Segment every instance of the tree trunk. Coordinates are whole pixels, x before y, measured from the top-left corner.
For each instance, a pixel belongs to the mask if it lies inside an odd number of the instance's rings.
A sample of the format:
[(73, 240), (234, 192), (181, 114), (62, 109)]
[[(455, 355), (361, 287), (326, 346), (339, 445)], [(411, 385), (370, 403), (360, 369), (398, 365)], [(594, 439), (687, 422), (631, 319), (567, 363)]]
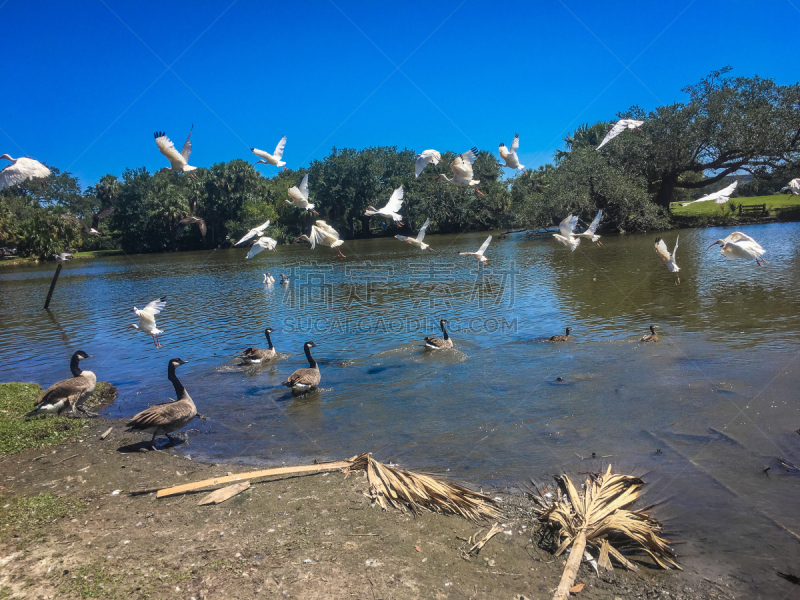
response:
[(580, 531), (572, 544), (569, 556), (563, 572), (561, 580), (552, 600), (567, 600), (569, 597), (569, 590), (574, 585), (585, 550), (586, 544), (586, 530), (584, 526)]
[(663, 176), (661, 185), (656, 195), (655, 200), (656, 204), (667, 209), (673, 198), (674, 191), (678, 181), (678, 176), (674, 174)]

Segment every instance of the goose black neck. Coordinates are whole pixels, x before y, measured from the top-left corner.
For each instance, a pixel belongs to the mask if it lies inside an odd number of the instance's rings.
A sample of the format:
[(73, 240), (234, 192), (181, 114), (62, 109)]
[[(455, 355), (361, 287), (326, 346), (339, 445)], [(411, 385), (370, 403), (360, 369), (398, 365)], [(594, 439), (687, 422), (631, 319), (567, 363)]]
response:
[(82, 374), (82, 370), (79, 365), (80, 360), (77, 353), (74, 353), (71, 359), (70, 365), (70, 369), (74, 377), (78, 377)]
[(318, 368), (316, 361), (313, 358), (310, 351), (310, 347), (306, 345), (305, 347), (304, 345), (304, 350), (305, 354), (310, 366), (310, 368), (314, 369)]
[(171, 362), (168, 367), (168, 378), (173, 384), (175, 391), (177, 395), (177, 399), (180, 400), (185, 393), (185, 389), (184, 387), (176, 375), (176, 366)]
[(268, 347), (270, 350), (273, 349), (273, 344), (271, 341), (271, 339), (269, 331), (268, 330), (264, 332), (268, 343)]
[(446, 331), (444, 322), (440, 322), (440, 326), (442, 330), (444, 340), (448, 340), (449, 338), (448, 332)]
[(570, 330), (568, 327), (565, 331), (565, 335), (568, 337), (570, 334)]
[(655, 335), (655, 330), (654, 326), (650, 326), (650, 329), (651, 333)]

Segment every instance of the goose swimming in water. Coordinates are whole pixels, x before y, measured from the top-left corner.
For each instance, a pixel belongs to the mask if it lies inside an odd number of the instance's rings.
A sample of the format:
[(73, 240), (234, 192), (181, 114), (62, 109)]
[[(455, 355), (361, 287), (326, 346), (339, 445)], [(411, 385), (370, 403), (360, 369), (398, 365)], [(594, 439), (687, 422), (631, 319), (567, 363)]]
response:
[(290, 282), (289, 283), (289, 278), (287, 278), (284, 274), (280, 274), (281, 279), (280, 284), (283, 285), (288, 286)]
[(443, 338), (439, 338), (431, 336), (425, 336), (425, 348), (436, 350), (453, 348), (453, 342), (446, 330), (445, 325), (448, 321), (443, 318), (440, 321), (440, 326), (443, 334)]
[(267, 284), (274, 284), (275, 282), (274, 276), (273, 278), (270, 273), (265, 273), (264, 276), (264, 280), (263, 282)]
[(282, 382), (282, 385), (291, 388), (293, 394), (302, 394), (316, 389), (320, 383), (321, 377), (318, 365), (310, 353), (310, 348), (319, 346), (312, 341), (309, 341), (304, 344), (304, 352), (309, 363), (309, 368), (302, 368), (297, 370), (288, 377), (286, 381)]
[(77, 408), (86, 414), (86, 410), (77, 406), (90, 396), (96, 386), (96, 377), (93, 372), (82, 370), (79, 365), (79, 361), (91, 357), (83, 351), (79, 350), (72, 355), (69, 367), (74, 377), (57, 382), (52, 385), (37, 398), (35, 409), (25, 416), (29, 417), (41, 414), (60, 414), (70, 408), (74, 416)]
[(127, 424), (127, 432), (138, 431), (154, 434), (149, 445), (153, 446), (156, 436), (164, 435), (174, 444), (173, 438), (169, 434), (186, 426), (197, 414), (196, 407), (192, 399), (178, 378), (175, 373), (176, 368), (188, 362), (179, 358), (174, 358), (169, 361), (168, 368), (168, 378), (173, 384), (177, 397), (177, 401), (152, 406), (134, 416)]
[(650, 325), (650, 333), (642, 336), (639, 341), (642, 342), (655, 342), (659, 341), (658, 335), (654, 330), (660, 326), (655, 325)]
[(554, 342), (567, 342), (571, 340), (570, 332), (574, 329), (570, 327), (566, 327), (565, 334), (563, 335), (554, 335), (549, 338), (549, 341)]
[(245, 349), (238, 357), (242, 359), (243, 363), (247, 365), (257, 364), (268, 361), (274, 358), (276, 354), (270, 335), (274, 331), (271, 327), (267, 327), (264, 332), (268, 344), (268, 348), (264, 349), (253, 347)]

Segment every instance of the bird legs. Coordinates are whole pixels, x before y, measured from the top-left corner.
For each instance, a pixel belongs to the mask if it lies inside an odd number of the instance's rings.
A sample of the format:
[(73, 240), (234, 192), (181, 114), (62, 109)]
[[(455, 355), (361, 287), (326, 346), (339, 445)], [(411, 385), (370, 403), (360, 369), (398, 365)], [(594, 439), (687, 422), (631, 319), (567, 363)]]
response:
[(337, 247), (336, 249), (337, 253), (337, 257), (340, 258), (346, 258), (346, 257)]
[(158, 334), (153, 334), (155, 335), (152, 335), (154, 342), (154, 346), (158, 349), (162, 348), (162, 344), (161, 346), (159, 339), (158, 341)]
[(485, 195), (478, 189), (477, 185), (474, 185), (472, 186), (478, 195), (483, 196)]

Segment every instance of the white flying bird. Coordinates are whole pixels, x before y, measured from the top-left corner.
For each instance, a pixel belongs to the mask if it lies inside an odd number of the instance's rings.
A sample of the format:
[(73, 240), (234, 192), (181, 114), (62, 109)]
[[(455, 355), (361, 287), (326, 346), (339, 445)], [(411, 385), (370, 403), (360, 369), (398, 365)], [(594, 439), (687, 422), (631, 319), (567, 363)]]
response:
[(155, 348), (162, 348), (157, 336), (164, 332), (157, 328), (155, 320), (155, 315), (160, 313), (165, 306), (165, 296), (162, 297), (149, 303), (142, 309), (137, 309), (134, 305), (133, 311), (139, 318), (139, 322), (127, 326), (126, 330), (131, 329), (139, 330), (152, 336), (154, 341)]
[(588, 238), (593, 242), (597, 243), (597, 245), (603, 245), (599, 240), (601, 236), (597, 235), (596, 232), (597, 228), (602, 217), (603, 211), (599, 210), (596, 216), (592, 222), (589, 226), (585, 231), (581, 233), (575, 234), (576, 237), (584, 237)]
[(524, 166), (519, 163), (517, 152), (519, 145), (519, 134), (515, 134), (514, 138), (509, 151), (502, 142), (499, 145), (499, 154), (506, 164), (504, 166), (508, 168), (517, 169), (524, 171)]
[[(172, 141), (168, 138), (164, 132), (157, 132), (154, 134), (155, 140), (160, 151), (168, 160), (171, 166), (171, 170), (178, 172), (192, 172), (198, 168), (187, 164), (192, 151), (191, 137), (193, 128), (193, 125), (190, 133), (180, 153), (176, 150)], [(190, 176), (197, 180), (196, 174), (191, 173)], [(162, 170), (168, 169), (166, 167)]]
[(720, 252), (728, 259), (736, 259), (740, 258), (749, 259), (754, 259), (759, 266), (763, 266), (763, 263), (769, 263), (763, 257), (766, 251), (762, 246), (751, 237), (741, 232), (734, 232), (723, 239), (719, 239), (710, 245), (708, 249), (718, 244), (721, 246)]
[(437, 166), (441, 160), (441, 156), (439, 152), (432, 149), (424, 151), (416, 156), (415, 169), (415, 175), (417, 179), (427, 164), (432, 163)]
[[(791, 194), (800, 196), (800, 177), (792, 180), (783, 188), (780, 191), (781, 194)], [(0, 183), (0, 189), (2, 189), (2, 183)]]
[[(719, 191), (704, 196), (694, 201), (682, 203), (681, 206), (686, 206), (698, 202), (714, 201), (718, 204), (722, 205), (728, 202), (732, 194), (738, 186), (739, 181), (735, 180), (733, 183)], [(724, 210), (723, 206), (719, 207)]]
[[(663, 239), (659, 238), (656, 238), (655, 243), (655, 250), (659, 257), (663, 260), (669, 271), (677, 274), (680, 270), (676, 262), (676, 253), (678, 246), (679, 235), (677, 236), (675, 245), (671, 254), (669, 252)], [(676, 284), (680, 284), (680, 277), (677, 276)]]
[(262, 236), (251, 246), (246, 258), (246, 260), (256, 255), (264, 250), (270, 250), (274, 251), (277, 245), (277, 241), (272, 238), (266, 236)]
[(376, 215), (385, 218), (390, 218), (396, 223), (402, 226), (402, 215), (398, 214), (403, 203), (404, 193), (404, 188), (401, 186), (394, 190), (389, 200), (385, 206), (379, 210), (374, 208), (373, 206), (368, 206), (365, 211), (364, 215), (370, 217)]
[(577, 225), (578, 217), (570, 214), (559, 224), (559, 233), (552, 235), (558, 242), (567, 247), (574, 252), (576, 248), (580, 245), (580, 237), (577, 237), (572, 233)]
[(473, 180), (474, 174), (472, 164), (476, 161), (478, 149), (474, 147), (456, 158), (450, 166), (454, 176), (452, 179), (448, 179), (444, 174), (437, 176), (434, 181), (442, 179), (459, 187), (473, 187), (478, 194), (482, 196), (484, 195), (477, 187), (481, 180)]
[(419, 231), (416, 238), (409, 237), (401, 235), (396, 235), (395, 237), (400, 240), (418, 247), (422, 250), (426, 250), (433, 251), (428, 244), (424, 243), (423, 240), (425, 236), (426, 230), (430, 223), (430, 219), (426, 219), (425, 223)]
[(488, 262), (488, 258), (484, 256), (484, 253), (487, 249), (492, 239), (491, 234), (484, 242), (477, 252), (459, 252), (459, 255), (471, 255), (476, 257), (482, 264), (486, 264)]
[(637, 129), (643, 125), (645, 121), (630, 119), (622, 119), (612, 126), (604, 138), (595, 150), (598, 150), (614, 138), (621, 134), (625, 129)]
[(270, 224), (270, 220), (267, 220), (265, 223), (250, 230), (237, 242), (233, 246), (237, 246), (248, 240), (252, 238), (256, 235), (262, 233)]
[(50, 175), (50, 170), (39, 162), (33, 159), (25, 157), (15, 159), (7, 154), (3, 154), (0, 158), (0, 160), (9, 160), (12, 164), (0, 171), (0, 190), (9, 187), (14, 186), (32, 178), (44, 178)]
[(323, 220), (318, 220), (312, 225), (310, 235), (301, 235), (294, 241), (301, 240), (309, 242), (313, 250), (318, 243), (336, 249), (338, 257), (346, 258), (338, 248), (345, 242), (339, 238), (339, 233)]
[(315, 214), (319, 214), (314, 210), (315, 205), (308, 202), (309, 198), (308, 181), (308, 174), (306, 174), (299, 186), (294, 186), (288, 189), (288, 194), (291, 199), (285, 201), (285, 203), (294, 206), (303, 210), (310, 210)]
[(262, 159), (256, 162), (255, 162), (253, 166), (262, 163), (284, 168), (286, 170), (285, 163), (282, 159), (284, 149), (287, 139), (285, 135), (278, 143), (272, 155), (265, 151), (255, 148), (251, 148), (251, 152), (252, 152)]

